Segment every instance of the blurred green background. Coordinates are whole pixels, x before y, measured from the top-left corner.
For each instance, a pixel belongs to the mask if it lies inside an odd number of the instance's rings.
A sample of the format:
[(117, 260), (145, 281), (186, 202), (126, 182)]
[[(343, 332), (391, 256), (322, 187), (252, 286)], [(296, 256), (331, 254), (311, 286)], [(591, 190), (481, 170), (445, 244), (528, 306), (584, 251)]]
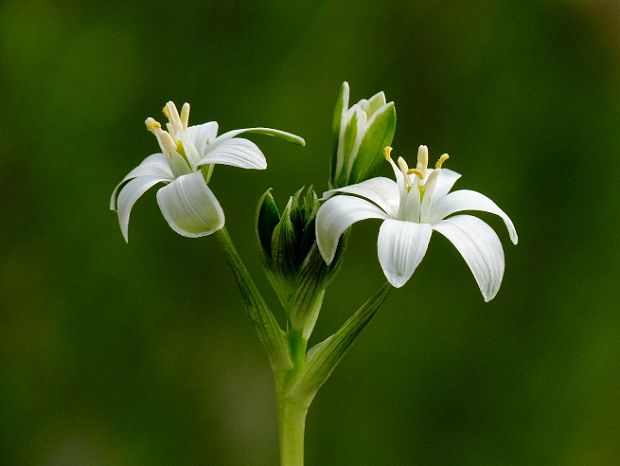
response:
[[(147, 116), (157, 117), (167, 99), (192, 102), (192, 123), (217, 120), (223, 130), (259, 125), (293, 131), (307, 138), (305, 149), (260, 136), (253, 137), (267, 155), (270, 167), (264, 173), (219, 167), (211, 183), (227, 214), (227, 226), (260, 285), (267, 287), (257, 257), (252, 224), (257, 197), (270, 185), (281, 202), (303, 184), (325, 189), (330, 156), (332, 109), (342, 80), (351, 82), (353, 102), (382, 90), (396, 103), (399, 119), (394, 152), (414, 158), (418, 144), (428, 144), (433, 156), (449, 151), (448, 167), (465, 174), (457, 185), (485, 192), (510, 214), (519, 231), (520, 244), (513, 248), (499, 219), (484, 215), (502, 237), (507, 263), (503, 286), (494, 302), (485, 304), (465, 263), (444, 237), (434, 235), (427, 257), (407, 286), (395, 292), (316, 399), (308, 419), (306, 444), (308, 465), (620, 465), (620, 252), (617, 183), (620, 171), (620, 7), (616, 0), (330, 1), (108, 2), (5, 0), (0, 4), (0, 90), (3, 114), (0, 137), (0, 465), (273, 465), (278, 462), (276, 422), (269, 365), (247, 320), (231, 275), (213, 237), (188, 241), (167, 228), (150, 191), (134, 208), (127, 246), (107, 205), (114, 184), (158, 146), (142, 123)], [(330, 334), (383, 280), (375, 249), (377, 221), (356, 225), (343, 271), (333, 284), (315, 334), (315, 341)]]

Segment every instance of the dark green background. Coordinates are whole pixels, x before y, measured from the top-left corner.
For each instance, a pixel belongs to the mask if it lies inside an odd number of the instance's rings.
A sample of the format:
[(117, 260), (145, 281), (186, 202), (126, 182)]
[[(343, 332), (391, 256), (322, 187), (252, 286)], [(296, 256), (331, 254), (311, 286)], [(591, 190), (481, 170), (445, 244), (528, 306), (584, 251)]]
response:
[[(253, 138), (266, 152), (270, 167), (264, 173), (217, 167), (212, 185), (226, 212), (228, 228), (260, 285), (266, 285), (257, 257), (252, 225), (256, 200), (271, 185), (281, 201), (303, 184), (325, 189), (331, 149), (331, 115), (341, 81), (350, 81), (353, 101), (382, 90), (397, 104), (398, 122), (394, 151), (413, 160), (418, 144), (429, 144), (432, 156), (450, 152), (448, 167), (465, 174), (458, 185), (486, 193), (508, 212), (517, 227), (521, 243), (513, 248), (500, 220), (485, 215), (505, 244), (507, 266), (502, 289), (494, 301), (485, 304), (464, 261), (442, 236), (434, 235), (428, 254), (411, 281), (392, 296), (315, 401), (308, 419), (306, 444), (308, 465), (618, 465), (620, 456), (620, 303), (618, 184), (620, 173), (620, 9), (616, 0), (335, 1), (105, 2), (6, 0), (0, 4), (0, 412), (0, 463), (8, 465), (274, 465), (277, 461), (277, 439), (272, 384), (266, 358), (246, 318), (230, 274), (213, 237), (189, 241), (168, 229), (150, 192), (134, 208), (127, 246), (107, 205), (113, 186), (157, 146), (142, 124), (147, 115), (158, 118), (166, 100), (192, 103), (192, 123), (217, 120), (223, 130), (259, 125), (293, 131), (307, 138), (306, 149), (259, 136)], [(315, 341), (333, 331), (382, 280), (375, 247), (378, 222), (356, 225), (343, 271), (333, 284), (317, 328)]]

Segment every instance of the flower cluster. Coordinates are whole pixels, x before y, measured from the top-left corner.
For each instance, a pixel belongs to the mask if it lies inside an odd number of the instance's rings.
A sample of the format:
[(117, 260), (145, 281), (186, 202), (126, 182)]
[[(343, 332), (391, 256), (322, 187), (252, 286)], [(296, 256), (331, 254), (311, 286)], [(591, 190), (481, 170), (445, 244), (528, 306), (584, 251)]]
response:
[[(325, 192), (320, 203), (312, 191), (302, 198), (300, 192), (291, 198), (283, 213), (279, 213), (273, 198), (269, 192), (260, 200), (258, 233), (268, 275), (282, 302), (289, 302), (299, 285), (296, 281), (303, 264), (308, 264), (308, 257), (322, 256), (328, 267), (332, 264), (342, 235), (356, 222), (367, 219), (382, 219), (377, 244), (379, 262), (388, 281), (393, 287), (401, 287), (409, 280), (425, 255), (433, 231), (439, 232), (455, 246), (470, 268), (486, 301), (493, 299), (500, 287), (504, 270), (504, 253), (497, 235), (484, 221), (470, 215), (452, 215), (462, 211), (486, 211), (502, 217), (514, 245), (518, 240), (516, 231), (509, 217), (491, 200), (478, 192), (469, 190), (450, 191), (461, 175), (442, 166), (449, 156), (443, 153), (433, 169), (428, 167), (428, 148), (420, 145), (415, 167), (411, 169), (403, 158), (392, 160), (390, 144), (394, 135), (396, 114), (393, 102), (387, 102), (383, 92), (349, 106), (349, 85), (345, 82), (342, 87), (334, 115), (335, 150), (332, 158), (329, 184), (332, 189)], [(128, 241), (128, 224), (133, 205), (147, 190), (159, 183), (165, 184), (157, 191), (157, 201), (163, 215), (172, 229), (181, 235), (193, 238), (212, 234), (224, 226), (225, 218), (221, 205), (208, 185), (216, 164), (248, 169), (265, 169), (267, 165), (264, 154), (254, 142), (238, 136), (244, 133), (257, 133), (275, 136), (300, 145), (306, 144), (301, 137), (283, 131), (262, 127), (233, 130), (218, 136), (218, 124), (214, 121), (189, 127), (189, 104), (185, 103), (179, 112), (171, 101), (162, 110), (168, 121), (165, 129), (153, 118), (146, 119), (146, 127), (157, 139), (161, 151), (149, 156), (119, 183), (112, 194), (110, 209), (117, 211), (122, 235)], [(394, 170), (395, 181), (382, 177), (374, 177), (380, 166), (381, 152)]]

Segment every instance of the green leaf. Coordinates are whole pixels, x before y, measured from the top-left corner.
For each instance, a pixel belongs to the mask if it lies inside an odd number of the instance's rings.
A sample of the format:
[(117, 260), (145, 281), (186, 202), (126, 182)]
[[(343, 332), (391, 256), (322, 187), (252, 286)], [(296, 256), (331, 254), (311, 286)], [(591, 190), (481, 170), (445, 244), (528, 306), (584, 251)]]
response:
[(361, 332), (372, 319), (389, 294), (392, 288), (389, 284), (385, 283), (376, 291), (374, 295), (351, 316), (337, 332), (322, 342), (316, 345), (309, 351), (304, 369), (291, 387), (289, 393), (296, 398), (306, 397), (311, 400), (318, 390), (327, 380), (335, 368), (356, 340)]
[(250, 320), (258, 335), (259, 339), (263, 345), (268, 355), (272, 368), (276, 372), (290, 370), (293, 366), (289, 351), (286, 335), (279, 325), (263, 298), (242, 261), (226, 229), (222, 228), (216, 234), (235, 277), (243, 299)]

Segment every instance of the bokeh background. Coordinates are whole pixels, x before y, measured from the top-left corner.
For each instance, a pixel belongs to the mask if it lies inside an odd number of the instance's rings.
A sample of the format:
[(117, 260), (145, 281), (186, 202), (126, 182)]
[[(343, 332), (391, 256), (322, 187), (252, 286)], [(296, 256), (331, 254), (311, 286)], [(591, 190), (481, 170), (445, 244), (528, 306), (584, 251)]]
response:
[[(411, 282), (392, 296), (316, 399), (308, 417), (306, 447), (308, 465), (620, 465), (620, 246), (617, 184), (620, 172), (620, 4), (615, 0), (471, 0), (291, 1), (81, 2), (73, 0), (4, 0), (0, 5), (0, 214), (0, 465), (276, 465), (278, 452), (272, 383), (267, 360), (247, 320), (231, 276), (214, 239), (187, 240), (171, 232), (160, 215), (152, 191), (139, 201), (133, 212), (128, 246), (107, 203), (114, 184), (158, 146), (142, 125), (146, 116), (161, 117), (160, 108), (169, 99), (192, 102), (192, 122), (217, 120), (223, 130), (260, 125), (297, 132), (308, 140), (306, 149), (256, 135), (254, 139), (266, 152), (270, 167), (265, 173), (218, 167), (211, 183), (226, 211), (228, 228), (260, 285), (267, 287), (257, 256), (252, 224), (257, 197), (270, 186), (282, 203), (303, 184), (325, 189), (331, 150), (331, 116), (341, 81), (350, 81), (353, 102), (383, 89), (397, 107), (396, 153), (414, 157), (418, 144), (428, 144), (433, 155), (450, 152), (449, 167), (464, 174), (458, 185), (486, 193), (508, 212), (519, 230), (520, 244), (513, 248), (499, 219), (483, 215), (498, 231), (506, 249), (507, 268), (502, 289), (495, 300), (485, 305), (464, 261), (441, 235), (434, 236), (427, 256)], [(375, 252), (377, 222), (356, 225), (343, 271), (332, 285), (313, 341), (329, 335), (383, 280)]]

